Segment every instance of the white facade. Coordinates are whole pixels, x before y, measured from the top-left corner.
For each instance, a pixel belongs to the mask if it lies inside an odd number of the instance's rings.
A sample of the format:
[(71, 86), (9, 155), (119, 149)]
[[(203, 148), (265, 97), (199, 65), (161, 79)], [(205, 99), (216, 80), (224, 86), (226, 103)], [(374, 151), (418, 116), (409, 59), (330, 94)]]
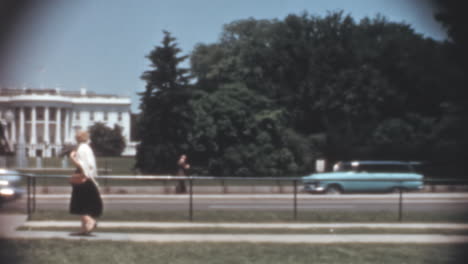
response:
[(26, 150), (26, 155), (30, 157), (52, 157), (58, 155), (65, 144), (75, 144), (75, 132), (79, 130), (86, 130), (91, 126), (98, 122), (113, 128), (115, 124), (120, 126), (127, 146), (122, 155), (135, 156), (135, 143), (130, 142), (130, 108), (131, 102), (130, 98), (110, 95), (100, 95), (88, 92), (84, 89), (78, 92), (61, 91), (57, 89), (0, 89), (0, 119), (7, 123), (7, 137), (13, 145), (24, 143)]

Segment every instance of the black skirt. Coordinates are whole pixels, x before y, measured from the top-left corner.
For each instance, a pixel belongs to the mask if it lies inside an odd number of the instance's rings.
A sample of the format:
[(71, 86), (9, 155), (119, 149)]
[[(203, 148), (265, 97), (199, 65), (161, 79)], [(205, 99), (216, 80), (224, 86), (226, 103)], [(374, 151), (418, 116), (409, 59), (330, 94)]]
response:
[(80, 215), (89, 215), (93, 217), (98, 217), (102, 215), (103, 205), (101, 197), (98, 189), (92, 180), (88, 180), (84, 183), (79, 185), (73, 185), (72, 193), (71, 197), (70, 206), (70, 213)]

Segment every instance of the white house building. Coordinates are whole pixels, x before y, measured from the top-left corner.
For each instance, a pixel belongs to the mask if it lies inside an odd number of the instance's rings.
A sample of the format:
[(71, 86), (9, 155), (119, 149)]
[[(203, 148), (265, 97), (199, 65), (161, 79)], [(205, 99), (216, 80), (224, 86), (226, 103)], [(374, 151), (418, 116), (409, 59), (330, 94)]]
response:
[(83, 88), (78, 92), (74, 92), (55, 89), (9, 89), (1, 88), (0, 93), (0, 119), (6, 123), (6, 135), (12, 145), (22, 144), (26, 149), (26, 156), (31, 157), (51, 157), (56, 156), (61, 152), (63, 145), (75, 143), (75, 132), (79, 130), (86, 130), (97, 122), (103, 123), (112, 128), (116, 124), (120, 126), (127, 146), (122, 155), (135, 156), (135, 143), (130, 141), (130, 109), (131, 101), (129, 97), (125, 97), (92, 93)]

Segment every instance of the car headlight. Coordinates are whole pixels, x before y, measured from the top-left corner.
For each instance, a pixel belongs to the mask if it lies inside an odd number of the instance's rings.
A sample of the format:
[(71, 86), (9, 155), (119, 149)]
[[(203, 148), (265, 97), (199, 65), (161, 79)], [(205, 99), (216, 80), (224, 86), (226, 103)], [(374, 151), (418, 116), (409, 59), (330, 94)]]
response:
[(0, 190), (0, 195), (5, 196), (11, 196), (15, 194), (15, 191), (13, 189), (9, 188), (3, 188), (1, 189)]

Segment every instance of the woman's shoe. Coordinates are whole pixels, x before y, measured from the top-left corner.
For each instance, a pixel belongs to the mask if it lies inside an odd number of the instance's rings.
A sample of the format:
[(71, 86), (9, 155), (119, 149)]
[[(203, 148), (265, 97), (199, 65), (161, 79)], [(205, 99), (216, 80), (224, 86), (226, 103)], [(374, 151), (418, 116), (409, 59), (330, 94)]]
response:
[(68, 234), (71, 236), (92, 236), (89, 232), (81, 231), (77, 232), (75, 232)]

